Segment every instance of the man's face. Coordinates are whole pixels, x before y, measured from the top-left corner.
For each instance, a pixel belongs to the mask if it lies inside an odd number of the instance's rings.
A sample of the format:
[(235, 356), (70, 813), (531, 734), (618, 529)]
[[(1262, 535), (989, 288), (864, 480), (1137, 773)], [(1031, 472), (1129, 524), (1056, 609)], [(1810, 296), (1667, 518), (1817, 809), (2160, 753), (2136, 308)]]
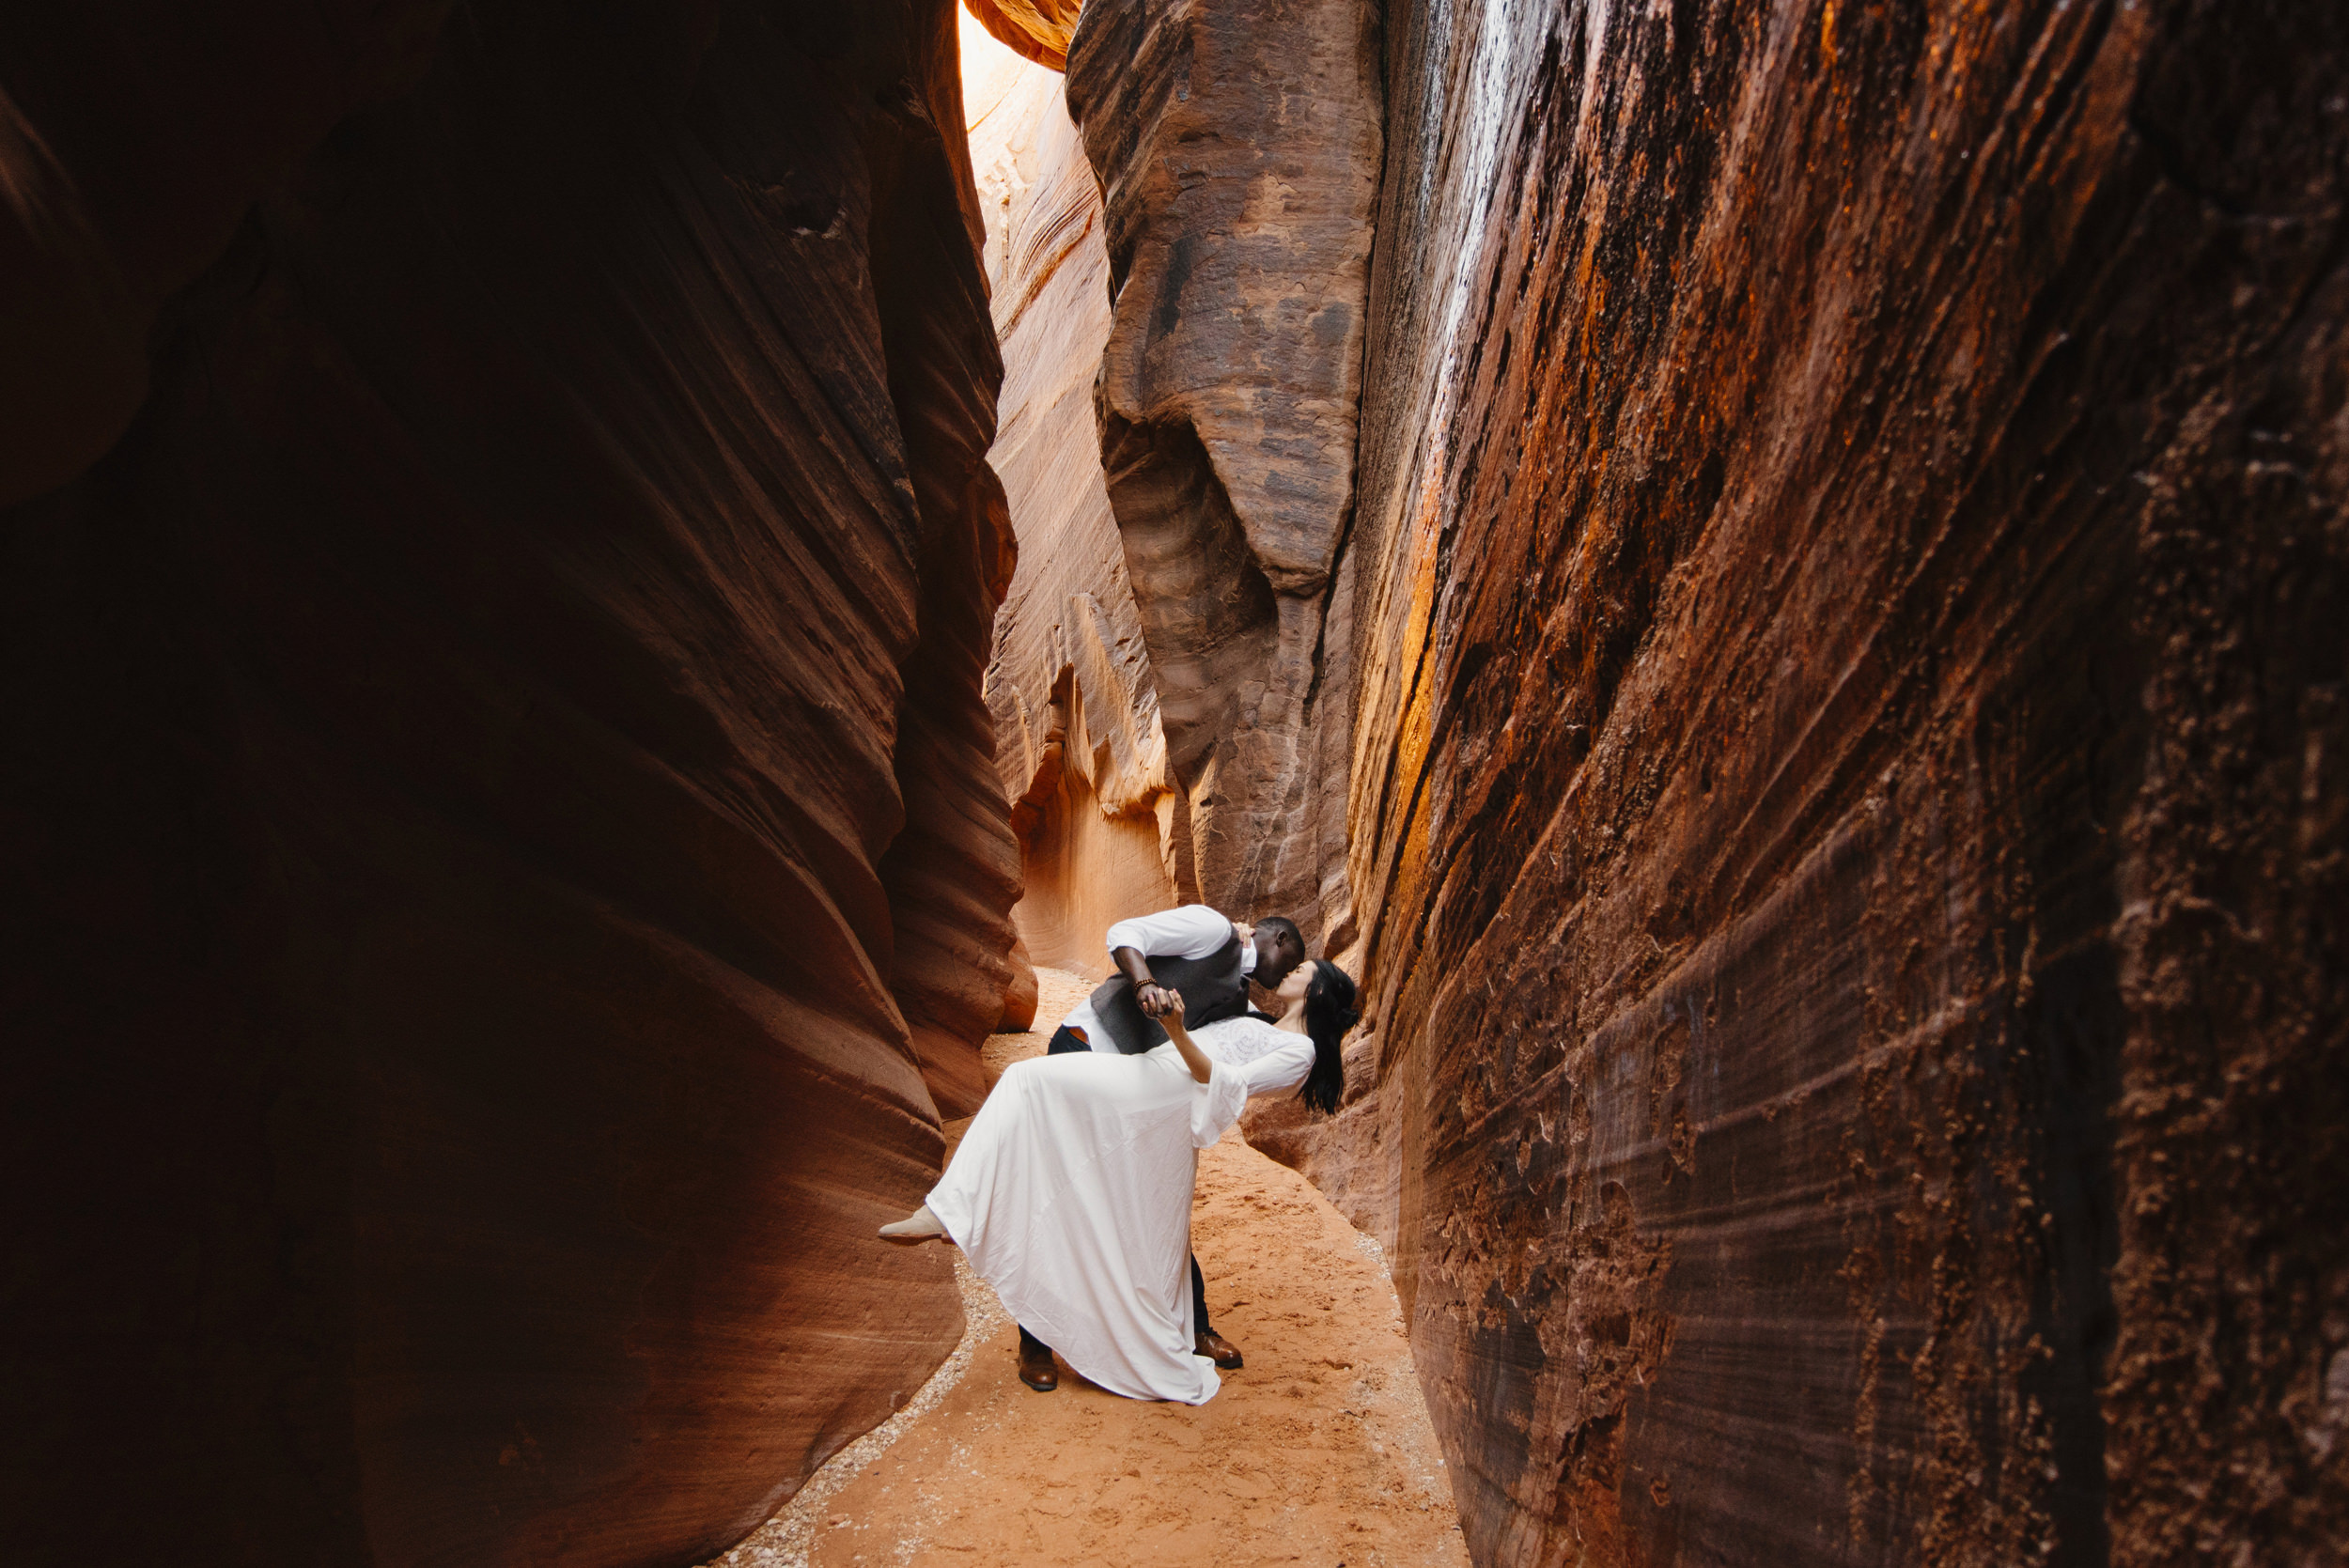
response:
[(1252, 938), (1257, 956), (1252, 978), (1256, 983), (1268, 988), (1275, 986), (1304, 959), (1301, 942), (1290, 934), (1261, 925), (1254, 928)]

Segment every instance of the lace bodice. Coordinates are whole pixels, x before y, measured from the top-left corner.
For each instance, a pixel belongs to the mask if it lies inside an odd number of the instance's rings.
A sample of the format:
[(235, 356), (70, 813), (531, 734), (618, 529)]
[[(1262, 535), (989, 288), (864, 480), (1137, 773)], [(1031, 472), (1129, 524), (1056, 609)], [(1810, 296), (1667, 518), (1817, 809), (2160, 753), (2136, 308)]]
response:
[(1191, 1032), (1193, 1039), (1206, 1055), (1221, 1064), (1239, 1070), (1251, 1095), (1297, 1088), (1310, 1072), (1315, 1059), (1315, 1048), (1309, 1036), (1282, 1029), (1263, 1017), (1245, 1016), (1210, 1023)]
[(1192, 1037), (1208, 1055), (1228, 1065), (1240, 1066), (1259, 1059), (1291, 1042), (1304, 1038), (1254, 1015), (1245, 1015), (1204, 1025), (1192, 1031)]

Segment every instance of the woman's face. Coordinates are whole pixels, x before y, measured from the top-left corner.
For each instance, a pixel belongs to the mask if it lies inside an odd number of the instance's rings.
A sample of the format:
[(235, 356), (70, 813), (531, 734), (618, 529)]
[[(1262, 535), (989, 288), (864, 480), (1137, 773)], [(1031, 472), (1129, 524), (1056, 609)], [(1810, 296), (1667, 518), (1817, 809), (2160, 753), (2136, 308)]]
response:
[(1308, 963), (1299, 965), (1284, 977), (1274, 993), (1284, 1004), (1284, 1008), (1300, 1002), (1306, 997), (1315, 974), (1315, 967)]

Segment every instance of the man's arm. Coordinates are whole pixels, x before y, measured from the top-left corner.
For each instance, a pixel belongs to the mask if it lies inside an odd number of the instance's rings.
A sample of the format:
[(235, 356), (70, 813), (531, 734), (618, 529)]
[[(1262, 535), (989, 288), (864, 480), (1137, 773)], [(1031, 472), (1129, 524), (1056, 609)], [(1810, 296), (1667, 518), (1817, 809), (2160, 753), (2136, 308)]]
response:
[(1133, 983), (1136, 1001), (1144, 1015), (1154, 1018), (1163, 1017), (1174, 993), (1155, 982), (1148, 968), (1145, 955), (1134, 946), (1123, 945), (1112, 949), (1112, 957), (1118, 970)]
[(1192, 958), (1206, 957), (1221, 950), (1236, 934), (1231, 921), (1207, 906), (1194, 905), (1116, 922), (1106, 933), (1113, 965), (1134, 985), (1137, 1002), (1146, 1017), (1161, 1017), (1171, 992), (1156, 984), (1147, 962), (1151, 956)]

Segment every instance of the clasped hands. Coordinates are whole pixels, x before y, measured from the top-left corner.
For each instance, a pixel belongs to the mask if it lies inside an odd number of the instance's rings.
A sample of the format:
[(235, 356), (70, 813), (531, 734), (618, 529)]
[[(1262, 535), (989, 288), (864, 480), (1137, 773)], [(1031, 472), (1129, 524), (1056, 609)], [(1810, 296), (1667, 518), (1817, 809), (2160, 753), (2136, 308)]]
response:
[(1180, 994), (1154, 985), (1149, 988), (1162, 992), (1165, 1006), (1160, 1016), (1170, 1039), (1196, 1082), (1206, 1084), (1212, 1080), (1213, 1064), (1191, 1037), (1184, 1025), (1184, 1002)]

